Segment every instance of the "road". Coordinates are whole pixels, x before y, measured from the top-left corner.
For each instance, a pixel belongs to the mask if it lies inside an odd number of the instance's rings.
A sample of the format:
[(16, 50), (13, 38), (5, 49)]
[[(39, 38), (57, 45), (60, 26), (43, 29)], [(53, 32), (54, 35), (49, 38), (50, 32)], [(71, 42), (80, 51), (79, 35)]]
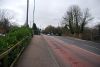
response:
[(79, 47), (87, 50), (95, 53), (100, 55), (100, 43), (95, 43), (91, 41), (82, 40), (70, 37), (59, 36), (55, 36), (55, 38), (59, 39), (69, 44), (71, 44), (75, 45)]
[(16, 67), (100, 67), (100, 52), (99, 47), (100, 49), (99, 43), (97, 43), (86, 41), (81, 40), (73, 38), (68, 37), (54, 36), (40, 35), (42, 36), (34, 36), (34, 38), (33, 38), (31, 43), (28, 47), (24, 52), (23, 54), (16, 65)]

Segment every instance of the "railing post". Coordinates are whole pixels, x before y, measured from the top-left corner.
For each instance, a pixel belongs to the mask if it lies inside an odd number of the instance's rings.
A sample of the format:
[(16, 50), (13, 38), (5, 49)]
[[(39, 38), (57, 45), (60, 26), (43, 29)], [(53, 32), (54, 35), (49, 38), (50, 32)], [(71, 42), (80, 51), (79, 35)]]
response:
[[(27, 40), (27, 38), (24, 39), (20, 41), (18, 43), (11, 47), (11, 48), (8, 49), (7, 51), (4, 52), (0, 55), (0, 67), (9, 67), (12, 64), (12, 67), (17, 60), (17, 59), (16, 60), (15, 59), (13, 61), (11, 61), (11, 63), (9, 63), (10, 61), (9, 61), (10, 56), (9, 56), (9, 53), (14, 50), (17, 49), (18, 53), (19, 53), (21, 48), (23, 48), (23, 50), (26, 45), (25, 44), (22, 44), (23, 41)], [(20, 45), (21, 43), (22, 45)], [(25, 46), (23, 47), (23, 46)], [(19, 56), (18, 56), (19, 57)], [(13, 64), (12, 63), (13, 63)]]
[(3, 60), (3, 67), (8, 67), (8, 54)]

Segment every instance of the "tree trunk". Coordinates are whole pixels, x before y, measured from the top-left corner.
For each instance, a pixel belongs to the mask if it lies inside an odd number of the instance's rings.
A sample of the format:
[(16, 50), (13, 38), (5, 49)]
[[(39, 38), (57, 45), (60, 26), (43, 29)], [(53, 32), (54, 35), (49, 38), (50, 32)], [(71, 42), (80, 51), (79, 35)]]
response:
[(80, 39), (82, 39), (82, 33), (80, 33), (79, 36)]

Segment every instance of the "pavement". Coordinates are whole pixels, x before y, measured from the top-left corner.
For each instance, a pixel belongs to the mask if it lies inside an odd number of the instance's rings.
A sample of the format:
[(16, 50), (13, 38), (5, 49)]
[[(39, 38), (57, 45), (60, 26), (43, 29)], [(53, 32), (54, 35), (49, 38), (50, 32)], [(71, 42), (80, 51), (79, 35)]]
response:
[[(32, 40), (30, 44), (25, 50), (24, 52), (17, 63), (15, 67), (100, 67), (100, 57), (99, 52), (100, 54), (99, 49), (99, 43), (90, 42), (86, 41), (77, 40), (77, 39), (58, 36), (54, 36), (40, 35), (35, 35)], [(83, 46), (84, 45), (86, 46)], [(97, 46), (94, 46), (95, 45)]]
[(49, 49), (46, 42), (45, 41), (42, 36), (35, 35), (32, 40), (32, 41), (28, 47), (27, 47), (22, 55), (19, 60), (15, 67), (59, 67), (54, 58), (49, 50)]

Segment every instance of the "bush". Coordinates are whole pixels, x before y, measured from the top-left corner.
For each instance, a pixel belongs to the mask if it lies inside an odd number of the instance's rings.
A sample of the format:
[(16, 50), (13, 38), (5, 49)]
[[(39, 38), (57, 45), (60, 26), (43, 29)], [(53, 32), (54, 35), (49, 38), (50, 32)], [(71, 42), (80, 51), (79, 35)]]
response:
[(8, 34), (7, 33), (5, 37), (0, 37), (0, 54), (5, 51), (11, 47), (19, 41), (23, 39), (23, 38), (27, 36), (31, 36), (32, 32), (30, 28), (24, 27), (19, 27), (15, 28), (12, 28)]

